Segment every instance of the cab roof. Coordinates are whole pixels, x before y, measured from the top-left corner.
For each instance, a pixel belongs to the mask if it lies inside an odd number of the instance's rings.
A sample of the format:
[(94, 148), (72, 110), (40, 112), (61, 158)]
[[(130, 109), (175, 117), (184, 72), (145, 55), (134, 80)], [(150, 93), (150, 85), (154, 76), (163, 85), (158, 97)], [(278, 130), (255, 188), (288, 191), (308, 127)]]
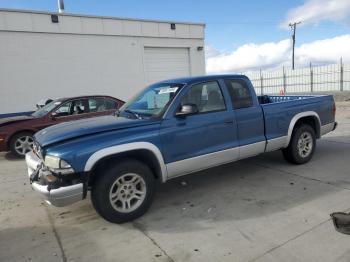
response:
[(208, 81), (214, 81), (220, 79), (242, 79), (249, 80), (249, 78), (247, 76), (239, 74), (224, 74), (220, 75), (213, 75), (199, 76), (189, 77), (179, 78), (161, 81), (162, 82), (157, 82), (160, 83), (183, 84), (191, 84), (199, 82)]

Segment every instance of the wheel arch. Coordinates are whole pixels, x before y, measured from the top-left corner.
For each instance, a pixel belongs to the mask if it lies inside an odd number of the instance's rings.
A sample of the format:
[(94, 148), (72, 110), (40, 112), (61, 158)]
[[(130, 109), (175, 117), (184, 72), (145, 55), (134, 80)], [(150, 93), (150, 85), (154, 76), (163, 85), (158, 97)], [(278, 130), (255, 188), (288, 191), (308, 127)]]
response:
[(106, 165), (110, 165), (116, 161), (123, 158), (134, 159), (138, 160), (144, 163), (150, 167), (156, 178), (163, 182), (167, 181), (167, 173), (163, 158), (161, 153), (159, 149), (154, 144), (147, 142), (135, 142), (111, 147), (100, 150), (91, 155), (85, 165), (84, 171), (90, 173), (91, 177), (91, 182), (95, 178), (96, 172), (99, 168), (105, 167)]
[(289, 125), (286, 143), (285, 148), (289, 145), (295, 127), (299, 126), (302, 124), (309, 124), (314, 129), (316, 136), (316, 138), (320, 138), (321, 134), (321, 123), (319, 115), (316, 112), (312, 111), (308, 111), (300, 113), (299, 113), (292, 118)]

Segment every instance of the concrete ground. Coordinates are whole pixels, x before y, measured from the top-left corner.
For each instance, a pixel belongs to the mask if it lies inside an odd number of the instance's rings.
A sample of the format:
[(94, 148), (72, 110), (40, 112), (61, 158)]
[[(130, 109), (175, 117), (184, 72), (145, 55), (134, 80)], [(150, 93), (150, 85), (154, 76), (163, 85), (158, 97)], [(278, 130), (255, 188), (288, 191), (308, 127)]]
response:
[(318, 141), (316, 153), (310, 163), (300, 166), (291, 165), (285, 162), (278, 151), (216, 168), (174, 180), (160, 186), (153, 205), (146, 215), (131, 223), (117, 225), (106, 222), (96, 214), (89, 199), (65, 208), (55, 208), (46, 205), (30, 187), (26, 173), (24, 161), (14, 160), (7, 154), (0, 155), (0, 261), (309, 261), (350, 261), (350, 236), (340, 234), (334, 230), (329, 214), (335, 211), (350, 211), (350, 102), (338, 102), (337, 120), (340, 124), (337, 130)]

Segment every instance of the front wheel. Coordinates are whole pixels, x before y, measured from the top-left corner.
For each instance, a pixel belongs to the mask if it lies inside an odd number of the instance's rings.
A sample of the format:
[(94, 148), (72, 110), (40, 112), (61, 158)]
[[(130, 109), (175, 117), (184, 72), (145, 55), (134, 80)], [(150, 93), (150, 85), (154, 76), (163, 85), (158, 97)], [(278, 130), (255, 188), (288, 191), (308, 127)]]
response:
[(284, 158), (289, 162), (295, 164), (303, 164), (309, 162), (312, 157), (316, 147), (316, 137), (314, 129), (310, 126), (305, 124), (295, 128), (292, 135), (291, 140), (288, 147), (282, 150)]
[(13, 155), (19, 158), (24, 158), (26, 153), (27, 153), (32, 150), (34, 142), (33, 138), (33, 134), (29, 132), (22, 132), (13, 136), (11, 140), (10, 141), (10, 150)]
[(121, 223), (133, 220), (143, 215), (147, 211), (151, 204), (153, 199), (155, 188), (155, 181), (154, 176), (149, 167), (139, 161), (133, 160), (120, 160), (122, 162), (97, 175), (100, 176), (92, 186), (91, 198), (94, 207), (101, 216), (108, 221), (114, 223)]

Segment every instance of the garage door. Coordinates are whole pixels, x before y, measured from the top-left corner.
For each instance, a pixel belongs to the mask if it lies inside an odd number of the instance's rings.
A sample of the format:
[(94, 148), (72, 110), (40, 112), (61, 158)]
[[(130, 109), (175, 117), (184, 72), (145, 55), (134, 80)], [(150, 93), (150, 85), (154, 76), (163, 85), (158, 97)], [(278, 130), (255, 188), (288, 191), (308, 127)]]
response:
[(144, 62), (146, 78), (147, 84), (153, 83), (162, 80), (181, 77), (188, 76), (190, 75), (190, 69), (189, 48), (165, 48), (145, 47), (144, 52)]

